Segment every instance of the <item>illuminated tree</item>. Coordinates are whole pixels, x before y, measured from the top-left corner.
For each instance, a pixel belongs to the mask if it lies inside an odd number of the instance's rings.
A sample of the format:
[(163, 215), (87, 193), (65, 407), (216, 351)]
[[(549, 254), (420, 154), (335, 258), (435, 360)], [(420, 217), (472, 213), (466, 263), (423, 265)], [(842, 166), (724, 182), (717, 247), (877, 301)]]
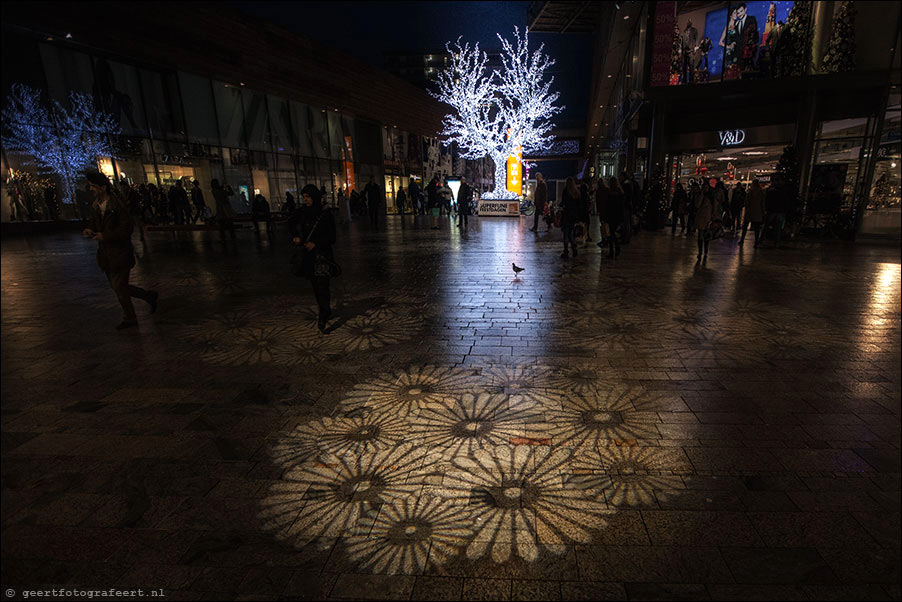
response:
[(462, 46), (460, 38), (453, 44), (445, 44), (451, 58), (450, 66), (439, 74), (438, 91), (431, 94), (452, 107), (455, 112), (445, 117), (442, 135), (446, 137), (444, 144), (457, 143), (463, 157), (469, 159), (492, 158), (495, 168), (495, 190), (482, 198), (517, 199), (516, 193), (507, 191), (506, 160), (521, 147), (524, 152), (540, 150), (553, 140), (551, 118), (564, 109), (554, 105), (560, 94), (550, 92), (553, 77), (546, 79), (546, 72), (555, 62), (543, 53), (544, 45), (530, 55), (528, 48), (528, 33), (521, 35), (516, 27), (513, 44), (498, 35), (502, 45), (502, 71), (487, 72), (487, 54), (479, 50), (478, 44), (472, 47), (467, 43)]
[(44, 102), (40, 91), (21, 84), (14, 84), (9, 93), (7, 106), (2, 110), (3, 134), (3, 144), (6, 149), (32, 157), (36, 164), (59, 175), (65, 188), (64, 198), (70, 203), (74, 202), (76, 182), (80, 173), (89, 168), (96, 168), (97, 157), (112, 155), (111, 137), (120, 132), (113, 116), (95, 109), (94, 102), (89, 96), (71, 92), (69, 98), (70, 109), (66, 110), (58, 101), (51, 100), (48, 108)]

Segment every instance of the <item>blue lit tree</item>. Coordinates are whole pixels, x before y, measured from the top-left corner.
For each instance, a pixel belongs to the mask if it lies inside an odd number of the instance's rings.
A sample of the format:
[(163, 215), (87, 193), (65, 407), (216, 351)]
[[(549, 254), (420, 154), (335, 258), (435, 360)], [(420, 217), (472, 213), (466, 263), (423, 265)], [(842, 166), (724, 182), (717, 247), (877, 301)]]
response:
[(120, 131), (113, 116), (95, 109), (94, 101), (88, 96), (71, 92), (69, 98), (70, 109), (66, 110), (58, 101), (50, 100), (49, 107), (43, 101), (41, 92), (21, 84), (14, 84), (9, 93), (7, 106), (2, 110), (3, 144), (6, 149), (31, 157), (36, 164), (59, 175), (66, 191), (62, 197), (70, 203), (74, 202), (76, 182), (80, 173), (89, 168), (96, 168), (98, 157), (113, 156), (112, 137)]
[(555, 62), (543, 53), (543, 45), (531, 55), (528, 49), (528, 33), (521, 35), (516, 27), (513, 44), (498, 35), (502, 45), (502, 71), (487, 72), (488, 57), (477, 45), (461, 44), (460, 37), (454, 45), (446, 44), (451, 60), (449, 67), (439, 74), (438, 89), (433, 96), (452, 107), (455, 112), (445, 117), (442, 134), (445, 144), (457, 143), (463, 158), (477, 159), (489, 156), (495, 164), (495, 190), (482, 198), (515, 199), (517, 194), (507, 191), (506, 160), (520, 148), (526, 153), (543, 149), (553, 141), (551, 117), (564, 109), (554, 105), (560, 94), (550, 92), (553, 77), (545, 81), (546, 72)]

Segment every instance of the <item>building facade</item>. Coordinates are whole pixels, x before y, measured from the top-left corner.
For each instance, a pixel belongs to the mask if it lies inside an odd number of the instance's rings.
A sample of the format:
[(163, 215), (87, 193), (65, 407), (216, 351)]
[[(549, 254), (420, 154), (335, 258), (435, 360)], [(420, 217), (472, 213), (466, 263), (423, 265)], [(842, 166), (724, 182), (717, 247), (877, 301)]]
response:
[(787, 145), (797, 150), (800, 166), (799, 191), (803, 224), (816, 229), (841, 221), (853, 222), (857, 234), (900, 236), (900, 71), (900, 2), (778, 2), (766, 0), (761, 2), (665, 2), (625, 3), (616, 12), (607, 32), (610, 52), (597, 67), (593, 112), (588, 125), (592, 171), (607, 176), (626, 168), (643, 180), (658, 175), (672, 185), (678, 180), (716, 176), (729, 183), (747, 182), (756, 177), (767, 183)]
[[(411, 178), (428, 180), (435, 174), (451, 175), (455, 152), (435, 139), (446, 109), (428, 94), (391, 75), (269, 23), (259, 21), (219, 4), (119, 3), (3, 3), (3, 95), (16, 83), (25, 84), (64, 104), (72, 91), (90, 96), (103, 111), (112, 114), (122, 132), (113, 141), (114, 156), (100, 158), (98, 167), (111, 178), (168, 186), (179, 180), (199, 180), (206, 197), (211, 200), (210, 181), (215, 178), (232, 186), (234, 210), (248, 213), (255, 194), (264, 195), (275, 210), (307, 183), (326, 188), (328, 199), (363, 188), (371, 176), (384, 188), (388, 213), (395, 211), (395, 194)], [(18, 173), (40, 186), (56, 177), (32, 166), (28, 158), (3, 149), (2, 166), (7, 185)], [(463, 165), (469, 173), (492, 172), (477, 161)], [(35, 199), (35, 218), (46, 217), (47, 208)], [(63, 203), (63, 217), (74, 217), (74, 207)], [(3, 221), (10, 220), (10, 207), (3, 205)]]

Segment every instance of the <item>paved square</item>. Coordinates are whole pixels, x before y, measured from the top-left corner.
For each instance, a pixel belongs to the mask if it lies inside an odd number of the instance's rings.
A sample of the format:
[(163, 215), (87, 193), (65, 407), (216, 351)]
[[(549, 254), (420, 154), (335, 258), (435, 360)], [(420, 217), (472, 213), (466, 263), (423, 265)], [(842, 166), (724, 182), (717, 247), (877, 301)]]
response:
[[(290, 276), (286, 232), (269, 242), (242, 231), (236, 248), (222, 245), (216, 233), (153, 232), (138, 250), (132, 282), (162, 293), (154, 316), (138, 301), (140, 328), (118, 333), (119, 306), (94, 261), (95, 244), (73, 235), (5, 239), (2, 244), (2, 569), (4, 588), (163, 589), (169, 599), (853, 599), (900, 599), (900, 261), (898, 249), (791, 242), (788, 249), (737, 249), (734, 240), (715, 241), (706, 264), (695, 263), (695, 241), (662, 233), (640, 233), (614, 263), (590, 243), (575, 259), (560, 259), (559, 233), (532, 235), (525, 220), (473, 219), (466, 235), (444, 221), (440, 232), (407, 216), (374, 232), (357, 223), (340, 232), (336, 252), (345, 274), (333, 282), (334, 318), (329, 335), (319, 334), (310, 284)], [(510, 262), (527, 269), (516, 279)]]

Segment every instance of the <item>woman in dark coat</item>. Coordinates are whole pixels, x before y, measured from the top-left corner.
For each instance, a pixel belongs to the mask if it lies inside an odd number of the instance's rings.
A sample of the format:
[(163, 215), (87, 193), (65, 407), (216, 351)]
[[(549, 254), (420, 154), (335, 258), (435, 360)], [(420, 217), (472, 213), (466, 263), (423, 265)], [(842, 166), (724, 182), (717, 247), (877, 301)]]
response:
[(609, 252), (609, 257), (614, 258), (620, 254), (620, 246), (617, 237), (617, 229), (623, 225), (624, 215), (625, 196), (617, 177), (611, 177), (609, 181), (610, 186), (608, 190), (606, 203), (602, 209), (602, 219), (609, 225), (610, 235), (608, 238)]
[(330, 261), (334, 261), (332, 247), (336, 239), (335, 221), (331, 211), (323, 209), (321, 191), (312, 185), (306, 185), (301, 192), (304, 203), (288, 221), (293, 243), (303, 249), (300, 261), (302, 275), (311, 281), (319, 310), (318, 328), (325, 334), (326, 325), (331, 313), (330, 277), (315, 275), (316, 255), (322, 255)]
[(677, 182), (675, 188), (671, 203), (672, 221), (672, 227), (671, 229), (672, 235), (675, 235), (676, 225), (679, 220), (681, 229), (681, 235), (685, 234), (686, 228), (685, 218), (686, 208), (688, 205), (688, 196), (681, 183)]
[(597, 244), (600, 248), (606, 243), (605, 239), (604, 222), (605, 224), (604, 214), (605, 208), (608, 202), (609, 189), (603, 177), (599, 177), (596, 188), (595, 195), (596, 213), (599, 217), (600, 239)]
[(562, 194), (561, 201), (561, 227), (563, 235), (564, 250), (560, 257), (565, 258), (569, 257), (568, 244), (572, 249), (574, 258), (577, 256), (577, 249), (574, 238), (574, 226), (579, 220), (582, 213), (582, 200), (579, 188), (577, 186), (573, 177), (567, 179), (565, 188)]

